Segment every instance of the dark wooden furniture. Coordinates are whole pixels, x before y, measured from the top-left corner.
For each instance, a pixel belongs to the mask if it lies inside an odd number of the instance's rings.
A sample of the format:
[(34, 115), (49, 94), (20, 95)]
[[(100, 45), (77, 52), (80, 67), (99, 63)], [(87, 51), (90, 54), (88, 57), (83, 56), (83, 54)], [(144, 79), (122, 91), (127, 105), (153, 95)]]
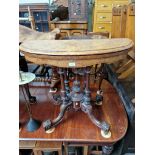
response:
[(83, 35), (87, 33), (87, 22), (85, 21), (51, 21), (50, 24), (50, 29), (53, 30), (55, 28), (59, 28), (60, 30), (61, 38), (70, 36), (75, 35)]
[(68, 0), (69, 17), (69, 20), (78, 21), (83, 21), (81, 20), (87, 21), (88, 19), (87, 20), (88, 16), (88, 1), (86, 0)]
[[(54, 141), (64, 142), (68, 145), (71, 144), (78, 145), (82, 144), (89, 145), (95, 145), (108, 146), (110, 147), (118, 141), (123, 138), (126, 133), (128, 124), (127, 119), (126, 113), (124, 109), (123, 105), (116, 91), (108, 81), (104, 80), (102, 84), (102, 88), (104, 92), (104, 100), (102, 106), (95, 106), (94, 104), (93, 112), (96, 117), (101, 120), (105, 119), (110, 123), (111, 127), (112, 136), (108, 139), (102, 137), (100, 133), (100, 129), (95, 126), (89, 119), (86, 114), (85, 114), (80, 110), (76, 111), (72, 108), (67, 111), (61, 125), (57, 126), (53, 133), (49, 134), (45, 133), (42, 127), (33, 133), (27, 132), (24, 126), (19, 134), (19, 141), (51, 141), (56, 142)], [(47, 93), (49, 88), (49, 86), (42, 83), (37, 83), (33, 82), (30, 87), (32, 94), (33, 95), (37, 96), (38, 105), (32, 105), (33, 116), (41, 121), (45, 121), (48, 117), (52, 119), (56, 117), (59, 112), (59, 105), (54, 105), (51, 99), (51, 95)], [(19, 116), (22, 123), (26, 122), (28, 115), (24, 112), (25, 108), (24, 103), (25, 101), (22, 95), (20, 95), (20, 114)], [(95, 98), (95, 91), (96, 93), (98, 83), (94, 83), (92, 78), (90, 85), (93, 91), (93, 95)]]
[(122, 84), (120, 80), (118, 80), (117, 75), (113, 70), (112, 66), (110, 65), (106, 65), (106, 69), (108, 73), (108, 78), (110, 82), (114, 87), (118, 93), (122, 101), (127, 113), (129, 122), (128, 125), (128, 129), (127, 133), (123, 139), (122, 140), (120, 144), (121, 144), (122, 151), (121, 151), (120, 155), (127, 153), (135, 153), (135, 109), (134, 105), (131, 100), (131, 97), (127, 96), (130, 95), (126, 92), (128, 92)]
[[(30, 8), (31, 14), (34, 18), (35, 24), (35, 29), (38, 31), (46, 32), (49, 31), (49, 23), (50, 19), (49, 12), (49, 7), (48, 3), (33, 3), (27, 4), (27, 3), (25, 4), (20, 4), (19, 7), (19, 17), (27, 17), (29, 16), (28, 11), (28, 7)], [(20, 21), (20, 25), (21, 24), (25, 26), (30, 27), (30, 21)]]
[[(47, 40), (43, 41), (35, 40), (30, 41), (26, 41), (20, 45), (20, 49), (25, 55), (26, 59), (32, 62), (40, 64), (48, 64), (57, 67), (60, 75), (61, 83), (61, 92), (58, 92), (59, 97), (54, 94), (53, 93), (52, 98), (54, 103), (60, 105), (60, 112), (57, 117), (51, 121), (50, 129), (48, 123), (47, 129), (45, 123), (43, 124), (45, 131), (51, 129), (55, 129), (56, 126), (61, 123), (63, 118), (64, 118), (68, 108), (73, 107), (74, 110), (82, 110), (88, 117), (92, 122), (96, 126), (101, 129), (101, 135), (106, 139), (105, 142), (112, 138), (115, 131), (112, 130), (113, 126), (110, 122), (109, 117), (111, 116), (105, 117), (102, 121), (97, 117), (95, 116), (93, 103), (96, 103), (99, 96), (103, 103), (105, 99), (103, 100), (104, 95), (97, 92), (103, 92), (101, 88), (102, 80), (103, 82), (104, 67), (103, 63), (112, 63), (116, 61), (120, 60), (126, 57), (128, 52), (132, 49), (133, 43), (130, 39), (121, 39), (105, 39), (83, 40), (69, 40), (49, 41)], [(98, 87), (94, 92), (90, 84), (90, 72), (92, 65), (101, 64), (99, 72), (99, 82)], [(69, 67), (75, 75), (74, 80), (71, 80), (67, 74)], [(113, 147), (111, 146), (103, 146), (103, 152), (111, 152)], [(96, 99), (93, 99), (93, 95), (94, 97), (97, 91)], [(104, 102), (103, 108), (106, 109)], [(67, 133), (71, 133), (68, 129)], [(100, 113), (105, 115), (105, 110), (104, 113)], [(82, 117), (81, 113), (80, 115), (81, 119)], [(91, 141), (93, 142), (93, 138)]]

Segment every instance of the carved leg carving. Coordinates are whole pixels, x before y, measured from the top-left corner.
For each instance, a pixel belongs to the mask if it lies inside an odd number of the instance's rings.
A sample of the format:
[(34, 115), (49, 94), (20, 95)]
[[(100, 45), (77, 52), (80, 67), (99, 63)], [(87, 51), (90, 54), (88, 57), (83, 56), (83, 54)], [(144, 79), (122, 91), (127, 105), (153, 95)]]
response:
[(26, 93), (29, 99), (29, 102), (32, 104), (36, 103), (36, 97), (31, 95), (30, 93), (29, 86), (28, 84), (25, 84), (24, 87), (26, 91)]
[(107, 76), (106, 71), (104, 65), (105, 64), (101, 64), (101, 68), (100, 66), (98, 77), (99, 75), (99, 84), (97, 93), (96, 97), (96, 101), (95, 104), (98, 105), (102, 105), (103, 101), (103, 90), (101, 88), (102, 83), (103, 79), (107, 79)]
[(54, 88), (55, 86), (60, 80), (59, 76), (57, 72), (57, 68), (52, 66), (51, 69), (52, 67), (52, 75), (50, 88), (50, 92), (56, 92), (57, 90), (58, 89)]
[(49, 119), (43, 122), (43, 126), (46, 132), (46, 133), (50, 133), (54, 131), (55, 128), (54, 127), (58, 125), (62, 120), (66, 111), (67, 111), (68, 107), (70, 107), (72, 103), (71, 101), (69, 104), (62, 104), (60, 108), (60, 112), (58, 116), (57, 115), (57, 119), (56, 117), (53, 121), (49, 120)]
[[(52, 121), (48, 123), (46, 123), (48, 121), (45, 121), (44, 129), (45, 127), (45, 129), (48, 128), (48, 130), (51, 128), (53, 128), (59, 124), (62, 120), (66, 111), (68, 108), (69, 107), (73, 104), (72, 103), (66, 93), (65, 85), (64, 80), (65, 73), (63, 72), (65, 72), (64, 69), (60, 68), (59, 67), (59, 71), (61, 83), (61, 96), (62, 104), (60, 108), (60, 112), (57, 118), (56, 118)], [(47, 126), (45, 125), (47, 124)]]
[(65, 113), (69, 106), (71, 106), (72, 102), (70, 101), (68, 96), (67, 96), (65, 87), (64, 78), (66, 73), (65, 73), (64, 69), (60, 68), (59, 71), (61, 82), (61, 92), (62, 100), (62, 104), (60, 108), (60, 112), (57, 118), (56, 119), (52, 121), (53, 125), (54, 126), (58, 125), (61, 121), (63, 118)]
[(65, 88), (67, 96), (70, 94), (69, 81), (69, 77), (67, 75), (67, 69), (65, 69), (64, 72), (64, 78)]
[(103, 154), (108, 155), (110, 155), (112, 153), (113, 149), (113, 145), (107, 146), (108, 145), (102, 147)]
[(111, 137), (110, 126), (107, 122), (103, 121), (103, 122), (98, 121), (94, 116), (92, 112), (91, 98), (90, 94), (89, 85), (89, 79), (90, 67), (86, 67), (86, 72), (85, 70), (86, 76), (86, 85), (84, 98), (82, 104), (81, 102), (81, 106), (82, 112), (83, 110), (86, 114), (87, 112), (87, 114), (93, 123), (101, 129), (101, 133), (103, 137), (107, 138)]
[(60, 108), (60, 112), (57, 118), (55, 118), (52, 122), (53, 125), (51, 126), (53, 127), (57, 126), (62, 120), (64, 116), (64, 115), (67, 110), (72, 104), (72, 102), (69, 103), (65, 105), (63, 103)]

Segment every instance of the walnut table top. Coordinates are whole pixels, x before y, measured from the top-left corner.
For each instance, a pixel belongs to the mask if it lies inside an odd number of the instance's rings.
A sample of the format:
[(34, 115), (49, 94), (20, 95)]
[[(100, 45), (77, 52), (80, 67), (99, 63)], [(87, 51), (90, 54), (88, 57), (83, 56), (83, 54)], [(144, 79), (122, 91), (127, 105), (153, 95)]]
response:
[(84, 67), (97, 64), (106, 63), (112, 63), (121, 59), (125, 58), (129, 51), (131, 51), (131, 50), (133, 46), (133, 42), (129, 39), (125, 38), (119, 38), (115, 39), (104, 39), (82, 40), (36, 40), (24, 41), (20, 46), (20, 51), (23, 52), (27, 60), (37, 64), (46, 64), (59, 67), (74, 68)]

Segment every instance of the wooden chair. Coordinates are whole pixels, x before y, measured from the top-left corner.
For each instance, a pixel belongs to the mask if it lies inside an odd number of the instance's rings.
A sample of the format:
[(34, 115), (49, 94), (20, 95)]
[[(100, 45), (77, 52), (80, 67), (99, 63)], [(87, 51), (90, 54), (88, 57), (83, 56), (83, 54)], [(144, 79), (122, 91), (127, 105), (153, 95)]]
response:
[(114, 38), (119, 38), (123, 37), (121, 38), (125, 37), (126, 23), (127, 11), (127, 7), (125, 4), (124, 6), (118, 7), (114, 7), (112, 11), (112, 30), (111, 37)]
[[(19, 141), (19, 151), (23, 149), (25, 150), (26, 149), (27, 150), (28, 149), (32, 150), (32, 154), (33, 152), (34, 147), (35, 149), (36, 141)], [(21, 155), (21, 152), (20, 153)]]
[(58, 155), (62, 155), (62, 142), (58, 142), (46, 141), (38, 141), (37, 143), (36, 141), (36, 145), (33, 151), (34, 153), (34, 155), (43, 155), (43, 151), (47, 152), (51, 152), (55, 151), (58, 152)]
[[(127, 6), (126, 5), (122, 7), (114, 7), (113, 10), (113, 14), (112, 21), (113, 19), (112, 26), (112, 37), (115, 38), (123, 38), (123, 37), (132, 39), (135, 43), (135, 5), (136, 4), (132, 3)], [(135, 65), (135, 59), (134, 48), (133, 51), (129, 53), (127, 59), (116, 64), (114, 65), (116, 65), (115, 69), (117, 74), (118, 74), (118, 79), (124, 79), (130, 76), (130, 75), (134, 75)]]
[[(126, 26), (125, 35), (126, 38), (128, 38), (132, 39), (135, 44), (135, 4), (133, 3), (131, 3), (127, 8)], [(119, 68), (119, 69), (115, 72), (121, 74), (117, 77), (120, 79), (124, 79), (131, 75), (134, 75), (135, 69), (135, 51), (133, 48), (133, 52), (132, 50), (128, 55), (128, 61)]]

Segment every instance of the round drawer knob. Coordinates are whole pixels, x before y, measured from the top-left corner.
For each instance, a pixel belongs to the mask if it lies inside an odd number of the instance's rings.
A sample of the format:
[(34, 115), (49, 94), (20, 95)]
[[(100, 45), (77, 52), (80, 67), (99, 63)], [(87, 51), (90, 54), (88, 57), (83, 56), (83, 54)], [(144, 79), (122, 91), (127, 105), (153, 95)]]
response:
[(104, 16), (100, 16), (100, 20), (101, 19), (107, 18)]
[(109, 7), (106, 5), (102, 4), (101, 7)]
[(103, 26), (101, 26), (97, 28), (101, 29), (105, 29), (104, 28)]

